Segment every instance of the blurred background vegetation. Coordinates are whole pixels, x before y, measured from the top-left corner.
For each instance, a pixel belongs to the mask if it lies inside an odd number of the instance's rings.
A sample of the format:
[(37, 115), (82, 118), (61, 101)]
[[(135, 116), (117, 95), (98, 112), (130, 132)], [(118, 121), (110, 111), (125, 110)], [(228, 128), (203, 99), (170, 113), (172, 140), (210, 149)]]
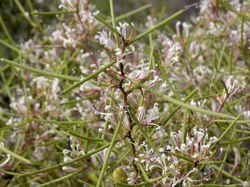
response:
[[(38, 30), (33, 28), (31, 24), (25, 18), (18, 7), (19, 2), (27, 13), (33, 12), (34, 10), (39, 11), (53, 11), (58, 10), (58, 6), (61, 0), (0, 0), (0, 53), (0, 57), (13, 58), (15, 54), (4, 45), (1, 41), (11, 42), (8, 38), (6, 34), (6, 29), (7, 29), (15, 44), (17, 45), (27, 40), (32, 37), (36, 33), (37, 35)], [(114, 0), (115, 8), (115, 15), (121, 15), (127, 12), (140, 7), (147, 4), (151, 4), (153, 6), (144, 12), (129, 18), (127, 21), (135, 23), (145, 23), (146, 19), (146, 15), (150, 15), (154, 16), (157, 15), (157, 18), (162, 19), (172, 14), (176, 11), (186, 6), (186, 5), (198, 2), (198, 0), (142, 0), (138, 1), (130, 0)], [(90, 0), (91, 3), (96, 5), (97, 9), (99, 9), (104, 15), (109, 15), (109, 5), (106, 0)], [(55, 21), (56, 17), (54, 16), (43, 16), (42, 18), (36, 17), (37, 20), (42, 23), (43, 28)], [(187, 13), (181, 17), (178, 18), (178, 20), (185, 20), (185, 18), (188, 18)], [(195, 9), (194, 9), (188, 13), (191, 14), (195, 13)], [(172, 22), (172, 27), (174, 24)], [(33, 16), (29, 14), (29, 16)]]

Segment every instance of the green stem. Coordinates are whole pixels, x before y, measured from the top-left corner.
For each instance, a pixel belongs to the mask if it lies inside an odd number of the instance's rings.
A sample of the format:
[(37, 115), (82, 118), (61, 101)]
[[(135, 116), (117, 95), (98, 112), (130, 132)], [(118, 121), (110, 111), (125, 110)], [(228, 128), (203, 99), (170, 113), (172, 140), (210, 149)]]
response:
[(112, 172), (115, 168), (119, 166), (119, 165), (128, 155), (131, 151), (131, 149), (128, 149), (125, 154), (122, 154), (122, 157), (110, 168), (109, 169), (106, 173), (106, 176)]
[(158, 29), (174, 19), (178, 17), (185, 12), (195, 5), (197, 5), (195, 4), (193, 5), (185, 7), (187, 8), (182, 9), (179, 11), (175, 13), (169, 17), (159, 23), (153, 27), (140, 34), (131, 41), (131, 43), (135, 43), (134, 42), (143, 38), (147, 35)]
[(119, 34), (119, 32), (105, 20), (100, 16), (98, 14), (95, 18), (100, 22), (107, 27), (113, 32), (117, 34)]
[(14, 158), (28, 164), (32, 164), (32, 162), (25, 158), (13, 152), (6, 148), (2, 145), (0, 143), (0, 151), (5, 152), (7, 154), (8, 154)]
[(161, 156), (161, 155), (159, 151), (151, 140), (150, 138), (144, 130), (138, 120), (136, 116), (135, 115), (134, 110), (133, 112), (131, 105), (129, 108), (130, 114), (136, 125), (139, 129), (146, 140), (150, 146), (156, 153), (160, 158)]
[(68, 131), (68, 132), (63, 131), (61, 132), (69, 136), (73, 136), (86, 140), (98, 142), (99, 141), (103, 141), (103, 139), (99, 138), (95, 138), (83, 136), (76, 133), (72, 131)]
[(63, 94), (65, 94), (69, 92), (75, 88), (90, 80), (94, 78), (102, 72), (104, 71), (116, 63), (116, 61), (114, 61), (104, 66), (94, 73), (81, 80), (77, 82), (71, 86), (67, 88), (64, 91), (63, 89)]
[(236, 123), (239, 118), (240, 118), (241, 114), (239, 114), (235, 119), (227, 128), (220, 136), (217, 140), (213, 145), (211, 148), (212, 150), (222, 139), (230, 130)]
[(145, 5), (137, 9), (131, 11), (120, 16), (117, 16), (115, 19), (115, 21), (119, 21), (127, 18), (143, 11), (146, 9), (150, 8), (152, 6), (149, 4), (147, 5)]
[(77, 81), (81, 80), (79, 78), (66, 75), (57, 74), (55, 73), (49, 72), (42, 70), (41, 70), (31, 67), (21, 64), (18, 63), (7, 59), (1, 58), (0, 60), (12, 66), (14, 66), (31, 72), (46, 76), (50, 77), (57, 78), (70, 81)]
[(12, 45), (5, 41), (1, 39), (0, 38), (0, 43), (7, 47), (13, 51), (19, 54), (22, 54), (23, 56), (23, 52), (19, 49), (13, 45)]
[(11, 35), (8, 30), (3, 20), (1, 14), (0, 16), (0, 25), (2, 26), (2, 30), (3, 29), (5, 34), (10, 42), (13, 44), (16, 43), (13, 41), (13, 37), (12, 39)]
[(9, 175), (15, 176), (19, 176), (22, 174), (18, 173), (17, 173), (5, 170), (1, 168), (0, 169), (0, 173), (3, 173)]
[(188, 112), (190, 111), (186, 110), (184, 112), (184, 123), (182, 129), (182, 143), (186, 144), (186, 140), (187, 132), (189, 125), (187, 118), (188, 120)]
[(108, 163), (109, 159), (110, 156), (113, 148), (116, 142), (116, 139), (118, 135), (121, 125), (122, 127), (123, 116), (124, 118), (124, 113), (123, 113), (119, 122), (116, 128), (113, 136), (109, 147), (108, 150), (105, 160), (103, 164), (103, 166), (99, 177), (98, 180), (96, 187), (100, 187), (105, 173)]
[[(116, 17), (115, 20), (115, 21), (119, 21), (127, 18), (136, 14), (140, 13), (140, 12), (145, 10), (146, 9), (150, 8), (152, 6), (149, 4), (147, 5), (146, 5), (131, 11), (122, 15)], [(31, 15), (44, 16), (52, 16), (59, 15), (68, 14), (72, 14), (76, 12), (74, 11), (61, 11), (45, 12), (37, 12), (33, 11), (35, 12), (31, 12)], [(98, 18), (100, 18), (99, 16)], [(108, 22), (110, 22), (109, 20)]]
[(60, 168), (67, 165), (72, 164), (85, 158), (95, 154), (107, 148), (111, 144), (107, 144), (103, 146), (88, 153), (71, 160), (71, 161), (66, 162), (58, 164), (57, 165), (46, 168), (39, 170), (25, 173), (20, 175), (22, 177), (34, 175), (40, 173), (49, 172), (58, 168)]
[(244, 183), (244, 181), (240, 179), (237, 177), (236, 177), (229, 173), (223, 170), (222, 170), (218, 167), (214, 165), (211, 165), (212, 168), (216, 169), (216, 170), (221, 172), (224, 176), (228, 177), (240, 183)]
[(169, 102), (181, 107), (197, 112), (212, 116), (217, 117), (229, 119), (227, 118), (233, 118), (233, 117), (223, 113), (220, 113), (207, 110), (194, 106), (190, 105), (178, 100), (172, 98), (166, 95), (164, 95), (156, 91), (149, 87), (144, 84), (141, 84), (130, 79), (130, 80), (144, 89), (159, 97), (160, 97)]
[(81, 168), (72, 173), (69, 174), (64, 176), (51, 181), (45, 183), (37, 186), (38, 187), (42, 187), (54, 184), (55, 183), (57, 183), (61, 181), (65, 181), (64, 180), (69, 178), (72, 177), (77, 174), (83, 170), (82, 166)]
[[(174, 108), (174, 109), (168, 116), (165, 120), (166, 121), (162, 124), (166, 124), (163, 126), (166, 126), (167, 125), (169, 121), (176, 112), (181, 109), (181, 106), (178, 106)], [(197, 92), (198, 88), (195, 89), (188, 94), (188, 96), (182, 101), (186, 103), (187, 102), (193, 97), (196, 92)]]
[(94, 122), (93, 120), (79, 121), (62, 121), (52, 120), (48, 120), (33, 118), (24, 118), (29, 121), (33, 121), (45, 123), (50, 123), (60, 125), (68, 125), (77, 124), (77, 125), (81, 124), (85, 124), (89, 123)]
[[(231, 123), (235, 120), (214, 120), (214, 122), (221, 123)], [(239, 120), (235, 123), (239, 124), (243, 124), (250, 123), (250, 120)]]
[(243, 185), (240, 184), (232, 184), (228, 185), (214, 184), (201, 184), (203, 185), (198, 185), (198, 187), (239, 187)]
[(214, 184), (216, 182), (219, 177), (222, 170), (224, 166), (224, 162), (225, 163), (228, 156), (229, 151), (230, 147), (230, 145), (228, 145), (225, 155), (223, 159), (223, 161), (220, 167), (220, 169), (216, 175), (215, 179), (214, 180)]
[(33, 22), (29, 16), (28, 12), (26, 12), (19, 1), (20, 0), (14, 0), (15, 3), (22, 14), (23, 16), (28, 22), (32, 27), (37, 28), (37, 25)]
[[(115, 18), (114, 9), (113, 0), (109, 0), (110, 8), (110, 12), (111, 18), (112, 26), (116, 31), (116, 27)], [(115, 39), (117, 44), (118, 44), (118, 36), (116, 32), (114, 32)]]
[(150, 48), (150, 58), (149, 62), (150, 62), (149, 68), (150, 70), (155, 68), (154, 55), (154, 46), (152, 36), (152, 34), (149, 34), (149, 38)]
[(246, 141), (250, 140), (250, 136), (246, 136), (248, 137), (245, 137), (233, 140), (224, 142), (219, 143), (221, 144), (231, 144), (239, 142)]
[(143, 176), (147, 183), (148, 181), (149, 183), (149, 177), (148, 177), (146, 172), (140, 162), (138, 162), (138, 164)]
[(75, 13), (75, 11), (55, 11), (51, 12), (31, 12), (32, 15), (47, 16), (52, 16), (64, 14)]

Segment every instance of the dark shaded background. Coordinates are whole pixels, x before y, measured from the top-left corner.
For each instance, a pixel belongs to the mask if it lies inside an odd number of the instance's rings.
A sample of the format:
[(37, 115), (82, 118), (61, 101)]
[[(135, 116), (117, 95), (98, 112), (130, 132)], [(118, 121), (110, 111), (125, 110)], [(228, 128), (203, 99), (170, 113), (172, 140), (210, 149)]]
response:
[[(187, 5), (199, 1), (197, 0), (137, 0), (139, 1), (131, 0), (114, 0), (115, 9), (115, 13), (117, 16), (147, 4), (151, 4), (153, 6), (151, 8), (135, 16), (131, 17), (126, 21), (137, 23), (143, 23), (146, 21), (146, 17), (150, 14), (154, 16), (163, 18), (168, 16)], [(0, 14), (6, 26), (14, 40), (17, 44), (25, 41), (32, 37), (37, 30), (33, 29), (29, 24), (24, 18), (17, 7), (14, 0), (0, 0)], [(38, 11), (52, 11), (58, 9), (59, 0), (20, 0), (20, 1), (24, 8), (28, 12), (32, 11), (30, 4), (33, 4), (34, 9)], [(110, 14), (109, 9), (109, 0), (91, 0), (89, 1), (97, 6), (97, 7), (103, 14), (108, 15)], [(11, 51), (0, 43), (0, 57), (4, 57), (11, 58), (13, 55)], [(55, 21), (55, 17), (42, 16), (42, 21), (43, 25), (51, 24), (52, 21)], [(178, 20), (184, 20), (188, 18), (191, 13), (195, 12), (195, 9), (193, 9), (184, 15), (178, 18)], [(0, 39), (6, 40), (6, 37), (0, 25)]]

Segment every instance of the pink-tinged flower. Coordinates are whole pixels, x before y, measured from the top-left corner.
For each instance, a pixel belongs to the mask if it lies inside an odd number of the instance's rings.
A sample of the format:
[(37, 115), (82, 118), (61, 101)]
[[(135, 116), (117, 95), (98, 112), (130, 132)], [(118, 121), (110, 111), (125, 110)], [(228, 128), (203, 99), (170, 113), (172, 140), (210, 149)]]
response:
[(138, 110), (138, 118), (139, 122), (143, 125), (146, 125), (151, 123), (157, 120), (158, 118), (159, 120), (159, 114), (158, 103), (155, 103), (153, 107), (154, 108), (149, 109), (146, 113), (146, 110), (144, 106), (139, 107)]
[(117, 30), (122, 37), (126, 40), (128, 39), (129, 24), (125, 22), (126, 23), (119, 23), (118, 27), (117, 25), (116, 28)]
[(77, 0), (61, 0), (61, 2), (59, 6), (59, 9), (63, 8), (68, 10), (71, 11), (75, 11), (76, 10)]
[(105, 48), (112, 50), (115, 50), (116, 49), (116, 45), (114, 41), (111, 38), (111, 34), (110, 32), (102, 31), (103, 32), (98, 32), (98, 35), (95, 36), (95, 39), (99, 41), (99, 43), (105, 46)]
[(142, 80), (144, 80), (148, 75), (148, 64), (143, 64), (134, 68), (132, 72), (128, 74), (128, 78), (139, 81)]

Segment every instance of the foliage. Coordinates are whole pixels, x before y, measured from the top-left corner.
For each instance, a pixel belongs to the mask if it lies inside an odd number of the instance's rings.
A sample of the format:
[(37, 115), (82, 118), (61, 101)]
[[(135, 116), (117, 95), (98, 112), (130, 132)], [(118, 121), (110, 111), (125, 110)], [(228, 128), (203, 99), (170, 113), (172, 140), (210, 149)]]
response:
[[(145, 24), (139, 21), (125, 22), (150, 9), (149, 4), (118, 16), (114, 13), (115, 2), (110, 0), (106, 7), (110, 12), (110, 16), (100, 12), (94, 4), (86, 0), (61, 0), (57, 10), (37, 11), (33, 8), (36, 4), (30, 0), (27, 8), (18, 0), (13, 1), (31, 29), (33, 34), (26, 42), (16, 43), (3, 18), (1, 24), (5, 38), (0, 39), (0, 43), (10, 51), (2, 52), (0, 74), (1, 72), (0, 145), (0, 186), (108, 186), (249, 186), (250, 176), (249, 146), (250, 132), (250, 89), (249, 85), (250, 57), (250, 1), (204, 0), (198, 3), (186, 6), (165, 19), (160, 15), (148, 15)], [(200, 13), (185, 22), (177, 21), (175, 28), (169, 27), (169, 23), (195, 9)], [(32, 12), (26, 13), (28, 7)]]

